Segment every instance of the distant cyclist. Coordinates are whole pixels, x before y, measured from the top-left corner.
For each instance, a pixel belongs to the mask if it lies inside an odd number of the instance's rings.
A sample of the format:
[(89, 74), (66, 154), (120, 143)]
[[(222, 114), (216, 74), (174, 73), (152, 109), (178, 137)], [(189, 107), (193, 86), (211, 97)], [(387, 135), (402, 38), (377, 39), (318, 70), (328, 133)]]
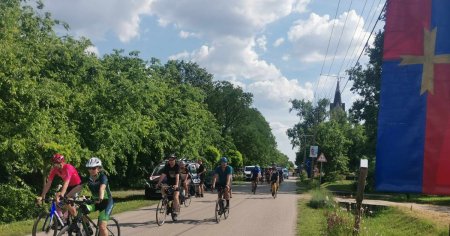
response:
[(278, 191), (279, 184), (278, 186), (279, 180), (279, 173), (275, 164), (274, 166), (273, 164), (272, 169), (270, 172), (270, 177), (272, 196), (274, 195), (274, 190), (277, 191)]
[[(55, 175), (59, 176), (63, 181), (63, 185), (59, 192), (56, 195), (56, 200), (59, 204), (59, 197), (75, 197), (82, 189), (81, 180), (78, 172), (75, 167), (70, 164), (65, 163), (65, 159), (63, 155), (57, 153), (53, 155), (51, 160), (52, 164), (52, 167), (40, 197), (37, 198), (39, 205), (45, 197), (51, 186)], [(70, 214), (75, 215), (75, 209), (69, 205), (68, 207)]]
[[(220, 160), (221, 163), (220, 166), (216, 167), (214, 177), (212, 183), (212, 191), (213, 191), (216, 185), (216, 181), (218, 187), (224, 189), (223, 196), (226, 200), (226, 204), (225, 208), (229, 208), (229, 197), (230, 199), (229, 193), (231, 188), (232, 168), (231, 166), (228, 166), (228, 161), (226, 157), (222, 157)], [(220, 191), (218, 191), (219, 196), (218, 196), (220, 199)]]
[[(173, 209), (175, 209), (175, 213), (176, 215), (179, 210), (179, 188), (178, 190), (179, 182), (179, 172), (180, 174), (179, 166), (176, 162), (176, 156), (172, 154), (168, 158), (168, 162), (164, 167), (158, 182), (158, 186), (161, 186), (161, 182), (167, 177), (167, 183), (168, 185), (173, 187), (174, 188), (173, 199)], [(162, 191), (163, 195), (166, 191)]]
[(200, 197), (203, 197), (204, 189), (205, 177), (206, 173), (206, 169), (201, 159), (199, 159), (198, 162), (199, 165), (198, 170), (198, 175), (200, 178), (199, 191)]
[(260, 173), (261, 173), (260, 169), (258, 165), (254, 165), (256, 166), (251, 170), (252, 178), (251, 176), (252, 186), (252, 192), (254, 188), (256, 188), (258, 181), (259, 176), (260, 178)]
[(96, 157), (92, 157), (87, 163), (86, 166), (89, 172), (89, 179), (87, 184), (90, 191), (95, 202), (95, 204), (86, 206), (90, 212), (95, 211), (99, 211), (98, 223), (100, 236), (104, 236), (108, 235), (107, 228), (107, 223), (110, 218), (111, 213), (114, 205), (112, 195), (109, 186), (109, 182), (107, 177), (103, 170), (102, 163), (100, 159)]
[(181, 186), (183, 186), (184, 190), (184, 196), (187, 198), (189, 198), (189, 185), (191, 180), (190, 174), (185, 162), (184, 161), (180, 161), (178, 162), (179, 168), (180, 171), (179, 171)]

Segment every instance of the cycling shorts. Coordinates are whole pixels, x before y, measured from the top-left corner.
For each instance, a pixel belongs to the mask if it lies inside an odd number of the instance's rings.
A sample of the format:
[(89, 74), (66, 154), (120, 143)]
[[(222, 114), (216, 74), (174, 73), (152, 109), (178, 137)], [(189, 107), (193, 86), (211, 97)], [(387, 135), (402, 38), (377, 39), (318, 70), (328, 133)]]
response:
[(111, 213), (114, 206), (113, 201), (112, 199), (104, 199), (99, 203), (88, 205), (87, 204), (87, 209), (91, 212), (95, 211), (99, 211), (99, 215), (98, 220), (101, 221), (108, 221), (110, 218)]

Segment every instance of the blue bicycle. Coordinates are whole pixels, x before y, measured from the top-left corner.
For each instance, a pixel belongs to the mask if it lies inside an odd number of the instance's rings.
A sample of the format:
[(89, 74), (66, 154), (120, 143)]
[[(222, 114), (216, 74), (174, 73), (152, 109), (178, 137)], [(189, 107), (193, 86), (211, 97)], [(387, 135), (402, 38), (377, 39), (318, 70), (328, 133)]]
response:
[(41, 233), (57, 235), (58, 231), (60, 230), (66, 225), (63, 219), (57, 212), (57, 206), (56, 199), (54, 198), (48, 198), (44, 200), (47, 203), (51, 203), (49, 209), (44, 211), (39, 214), (33, 225), (32, 235), (35, 236)]

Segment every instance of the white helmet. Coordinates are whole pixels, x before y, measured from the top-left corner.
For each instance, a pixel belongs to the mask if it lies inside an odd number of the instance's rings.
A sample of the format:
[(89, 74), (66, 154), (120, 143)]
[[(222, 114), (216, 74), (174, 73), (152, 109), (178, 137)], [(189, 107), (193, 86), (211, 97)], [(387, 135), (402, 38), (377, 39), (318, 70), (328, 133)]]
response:
[(102, 163), (100, 159), (96, 157), (92, 157), (91, 160), (90, 158), (86, 165), (86, 167), (90, 168), (91, 167), (101, 167), (102, 165)]

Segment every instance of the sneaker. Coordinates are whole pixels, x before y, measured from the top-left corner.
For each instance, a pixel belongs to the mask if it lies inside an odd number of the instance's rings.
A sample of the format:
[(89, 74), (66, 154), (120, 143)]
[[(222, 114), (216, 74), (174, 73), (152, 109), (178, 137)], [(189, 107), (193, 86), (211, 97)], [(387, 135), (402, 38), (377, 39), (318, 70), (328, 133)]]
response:
[(204, 195), (202, 194), (200, 194), (203, 199)]

